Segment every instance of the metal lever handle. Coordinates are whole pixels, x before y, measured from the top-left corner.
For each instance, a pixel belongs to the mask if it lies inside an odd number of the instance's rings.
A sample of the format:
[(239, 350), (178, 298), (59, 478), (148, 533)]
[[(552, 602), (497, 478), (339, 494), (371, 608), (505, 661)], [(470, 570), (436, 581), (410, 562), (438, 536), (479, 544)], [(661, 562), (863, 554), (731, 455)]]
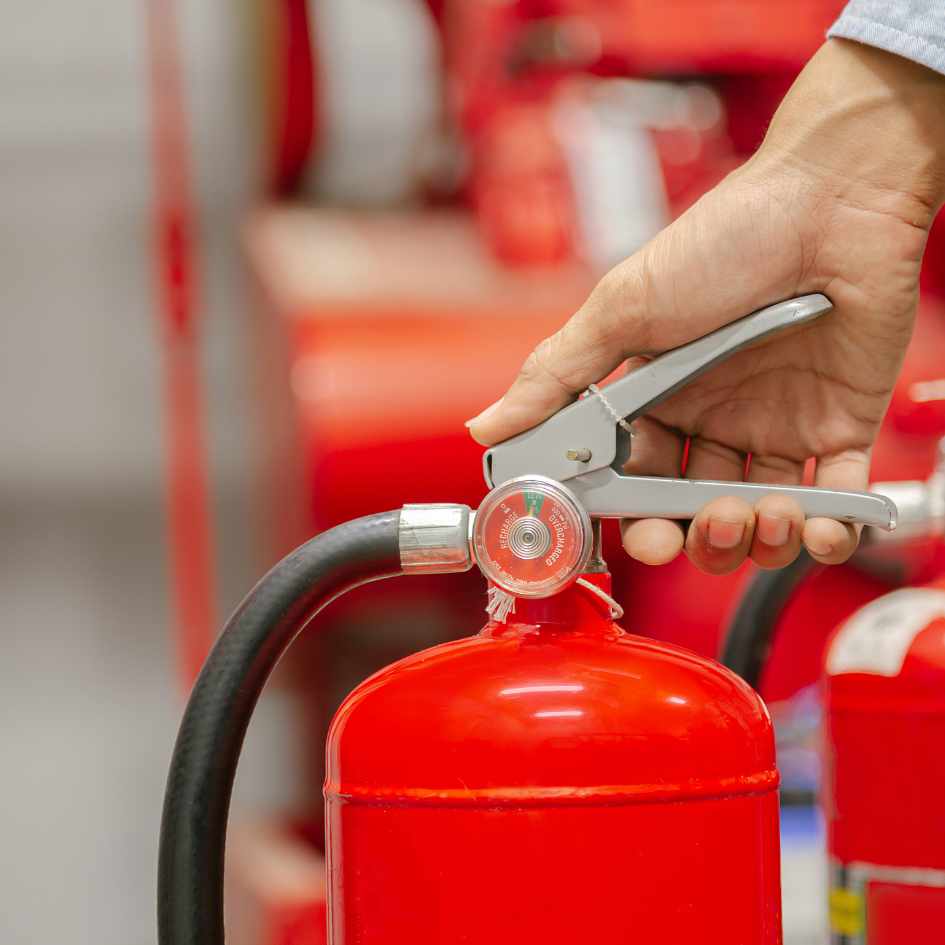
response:
[(608, 518), (647, 518), (692, 519), (705, 504), (719, 498), (731, 495), (752, 504), (769, 494), (785, 495), (797, 500), (806, 517), (825, 517), (892, 530), (897, 526), (897, 505), (886, 496), (860, 492), (848, 492), (805, 487), (705, 480), (692, 480), (637, 476), (621, 476), (612, 469), (604, 469), (570, 480), (567, 485), (593, 517)]
[(744, 317), (696, 340), (662, 354), (606, 388), (607, 399), (621, 416), (631, 418), (647, 411), (714, 366), (739, 350), (776, 332), (814, 320), (832, 309), (832, 304), (823, 294), (811, 294), (775, 304)]

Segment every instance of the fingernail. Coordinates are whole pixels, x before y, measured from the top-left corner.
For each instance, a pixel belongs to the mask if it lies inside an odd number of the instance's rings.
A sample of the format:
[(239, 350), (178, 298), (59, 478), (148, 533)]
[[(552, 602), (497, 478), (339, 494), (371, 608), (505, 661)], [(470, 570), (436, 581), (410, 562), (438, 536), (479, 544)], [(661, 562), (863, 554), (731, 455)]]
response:
[(831, 555), (835, 549), (833, 544), (829, 542), (813, 542), (807, 541), (806, 544), (809, 552), (813, 555), (821, 557), (827, 557)]
[(468, 428), (477, 423), (486, 419), (496, 411), (502, 402), (502, 398), (500, 398), (477, 415), (465, 422), (465, 426)]
[(733, 521), (716, 518), (711, 518), (708, 523), (707, 533), (709, 545), (721, 550), (728, 550), (739, 546), (744, 539), (745, 521)]
[(764, 544), (770, 547), (779, 547), (785, 545), (788, 541), (791, 529), (791, 523), (789, 519), (764, 515), (759, 517), (756, 529), (759, 540)]

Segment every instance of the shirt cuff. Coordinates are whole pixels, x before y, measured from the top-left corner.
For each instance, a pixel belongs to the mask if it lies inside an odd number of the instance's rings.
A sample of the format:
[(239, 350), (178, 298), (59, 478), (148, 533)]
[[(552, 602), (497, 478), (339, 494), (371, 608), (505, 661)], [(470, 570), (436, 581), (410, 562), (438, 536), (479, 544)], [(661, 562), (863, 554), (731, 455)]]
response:
[(844, 13), (828, 31), (828, 38), (842, 38), (859, 42), (891, 52), (932, 69), (945, 75), (945, 48), (921, 37), (915, 36), (881, 23), (854, 14)]

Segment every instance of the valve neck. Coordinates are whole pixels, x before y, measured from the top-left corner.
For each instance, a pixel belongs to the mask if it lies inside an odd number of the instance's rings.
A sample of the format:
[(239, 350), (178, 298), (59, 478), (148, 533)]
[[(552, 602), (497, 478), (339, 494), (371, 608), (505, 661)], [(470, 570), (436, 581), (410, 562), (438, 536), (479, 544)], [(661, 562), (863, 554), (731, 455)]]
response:
[[(523, 627), (556, 632), (568, 631), (609, 636), (622, 632), (613, 621), (608, 603), (580, 584), (574, 583), (563, 591), (550, 597), (536, 599), (516, 598), (515, 610), (504, 624), (491, 619), (483, 632), (491, 636), (501, 636), (508, 632), (519, 633)], [(612, 589), (611, 575), (607, 572), (591, 571), (580, 576), (609, 595)]]

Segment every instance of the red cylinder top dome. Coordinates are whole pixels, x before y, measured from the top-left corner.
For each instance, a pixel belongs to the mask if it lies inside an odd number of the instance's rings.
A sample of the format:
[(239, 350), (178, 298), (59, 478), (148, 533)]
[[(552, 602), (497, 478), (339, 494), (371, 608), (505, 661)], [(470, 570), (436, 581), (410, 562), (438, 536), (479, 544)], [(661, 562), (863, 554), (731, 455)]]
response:
[[(578, 586), (552, 600), (518, 601), (514, 621), (506, 625), (491, 623), (478, 635), (410, 656), (374, 675), (349, 696), (337, 713), (329, 738), (328, 792), (350, 797), (373, 795), (454, 802), (485, 795), (510, 801), (553, 796), (637, 796), (646, 799), (750, 793), (771, 788), (777, 781), (771, 723), (763, 703), (749, 686), (718, 664), (677, 647), (627, 634), (611, 621), (602, 602)], [(608, 576), (592, 575), (599, 584)]]

